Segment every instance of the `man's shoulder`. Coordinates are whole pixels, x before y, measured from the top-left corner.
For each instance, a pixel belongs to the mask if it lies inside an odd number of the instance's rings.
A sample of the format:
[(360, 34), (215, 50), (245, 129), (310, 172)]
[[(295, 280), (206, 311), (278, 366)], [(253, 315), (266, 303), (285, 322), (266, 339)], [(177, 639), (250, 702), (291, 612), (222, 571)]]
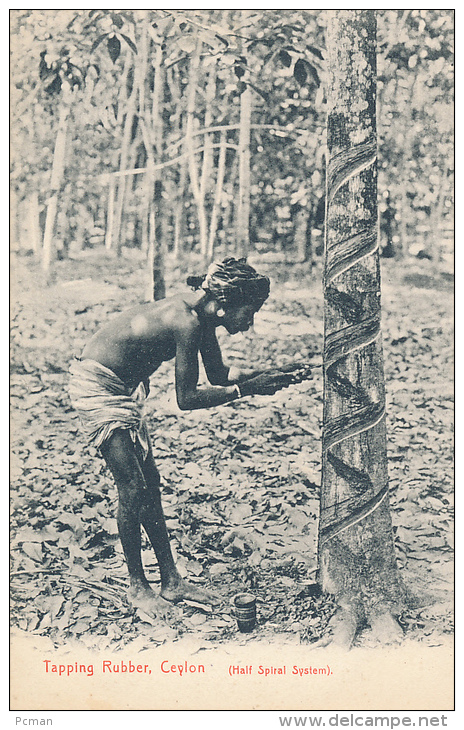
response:
[(167, 300), (166, 316), (173, 331), (178, 333), (181, 336), (194, 336), (201, 331), (201, 324), (197, 312), (186, 303), (181, 296), (174, 296)]

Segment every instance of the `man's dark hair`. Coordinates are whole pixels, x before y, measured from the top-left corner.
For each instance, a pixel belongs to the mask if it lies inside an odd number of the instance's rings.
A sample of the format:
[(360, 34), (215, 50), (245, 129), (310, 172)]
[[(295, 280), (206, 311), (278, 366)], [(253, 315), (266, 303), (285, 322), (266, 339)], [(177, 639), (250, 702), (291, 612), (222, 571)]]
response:
[(229, 257), (220, 262), (213, 262), (204, 276), (189, 276), (186, 283), (196, 289), (202, 288), (223, 305), (252, 304), (260, 308), (269, 295), (270, 287), (270, 281), (268, 277), (260, 274), (251, 266), (247, 263), (245, 258), (237, 259)]

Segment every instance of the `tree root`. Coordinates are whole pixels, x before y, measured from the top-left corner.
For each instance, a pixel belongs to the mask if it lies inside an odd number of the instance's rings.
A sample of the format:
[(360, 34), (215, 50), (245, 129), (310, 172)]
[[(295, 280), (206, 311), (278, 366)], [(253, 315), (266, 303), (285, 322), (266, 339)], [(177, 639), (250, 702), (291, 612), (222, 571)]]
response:
[(370, 622), (371, 631), (370, 635), (373, 640), (384, 645), (398, 644), (403, 640), (404, 636), (403, 630), (397, 620), (390, 611), (386, 610), (383, 612), (378, 614), (374, 617), (371, 617)]
[(373, 642), (384, 645), (400, 644), (404, 637), (403, 630), (390, 609), (385, 607), (373, 613), (365, 620), (357, 609), (345, 606), (340, 606), (327, 625), (327, 632), (325, 636), (313, 644), (313, 648), (326, 648), (330, 647), (348, 652), (352, 647), (357, 636), (363, 628), (369, 626), (369, 637)]
[(312, 646), (315, 648), (321, 648), (332, 647), (348, 651), (352, 646), (359, 627), (359, 621), (354, 612), (348, 608), (340, 607), (332, 617), (329, 622), (327, 628), (327, 635), (322, 638)]

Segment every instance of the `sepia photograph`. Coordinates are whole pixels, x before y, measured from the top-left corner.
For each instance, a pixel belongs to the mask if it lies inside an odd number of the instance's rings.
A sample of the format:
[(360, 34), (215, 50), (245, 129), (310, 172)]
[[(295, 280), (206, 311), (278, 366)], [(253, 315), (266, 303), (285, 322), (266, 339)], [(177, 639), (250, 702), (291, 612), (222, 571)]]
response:
[(330, 712), (336, 726), (348, 711), (434, 712), (437, 726), (454, 707), (454, 35), (454, 9), (165, 9), (10, 9), (10, 711), (20, 712), (158, 710)]

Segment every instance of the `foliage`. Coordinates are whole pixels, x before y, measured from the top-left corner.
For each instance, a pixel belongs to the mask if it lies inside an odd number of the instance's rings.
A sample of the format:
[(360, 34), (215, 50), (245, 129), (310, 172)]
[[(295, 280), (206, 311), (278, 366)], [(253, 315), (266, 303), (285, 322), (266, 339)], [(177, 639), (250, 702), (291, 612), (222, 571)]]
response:
[(454, 15), (452, 10), (414, 10), (394, 11), (388, 10), (379, 15), (379, 124), (381, 160), (379, 180), (385, 208), (387, 190), (390, 197), (389, 204), (394, 210), (394, 229), (392, 233), (397, 248), (407, 251), (411, 244), (414, 254), (425, 248), (430, 256), (436, 255), (437, 239), (446, 234), (452, 239), (453, 181), (453, 115), (452, 111), (454, 74), (453, 24)]
[[(244, 88), (252, 89), (251, 184), (251, 237), (258, 250), (284, 250), (294, 258), (299, 213), (303, 213), (310, 227), (321, 228), (315, 214), (323, 197), (325, 136), (324, 99), (324, 14), (320, 11), (297, 10), (249, 11), (245, 23), (239, 11), (107, 10), (13, 10), (12, 15), (12, 95), (13, 127), (12, 182), (17, 204), (18, 237), (23, 248), (31, 245), (24, 221), (30, 195), (37, 192), (43, 228), (58, 115), (64, 83), (73, 88), (65, 182), (60, 194), (60, 212), (55, 241), (61, 257), (71, 248), (90, 247), (103, 243), (109, 215), (109, 179), (120, 167), (132, 91), (137, 90), (136, 108), (130, 131), (127, 169), (145, 169), (161, 131), (161, 163), (163, 167), (163, 238), (170, 247), (175, 246), (176, 226), (174, 211), (179, 207), (185, 221), (181, 241), (186, 250), (197, 249), (199, 234), (198, 212), (191, 188), (182, 184), (182, 159), (192, 61), (197, 45), (201, 44), (194, 116), (195, 159), (199, 169), (205, 161), (205, 142), (213, 143), (213, 159), (204, 169), (204, 203), (211, 216), (220, 153), (221, 129), (226, 133), (227, 152), (225, 176), (221, 188), (217, 245), (233, 248), (237, 190), (237, 153), (240, 101)], [(378, 12), (379, 78), (380, 194), (385, 219), (383, 246), (393, 245), (399, 253), (411, 250), (438, 258), (449, 251), (452, 207), (452, 178), (453, 10), (386, 10)], [(139, 248), (142, 240), (145, 186), (143, 174), (128, 175), (121, 235), (123, 245)], [(149, 107), (155, 84), (155, 55), (160, 51), (163, 77), (161, 130), (155, 129), (155, 111)], [(207, 84), (213, 73), (215, 92), (211, 103), (208, 98)], [(208, 114), (216, 132), (202, 132)], [(433, 239), (436, 230), (441, 230), (440, 245)]]
[[(37, 266), (23, 258), (15, 262), (12, 313), (12, 437), (11, 546), (12, 623), (16, 629), (47, 637), (57, 645), (78, 640), (90, 646), (119, 648), (133, 642), (140, 648), (189, 635), (210, 643), (235, 640), (237, 633), (227, 605), (232, 595), (246, 587), (258, 594), (259, 635), (270, 640), (313, 641), (321, 636), (335, 606), (314, 588), (320, 471), (320, 425), (322, 413), (322, 375), (316, 366), (313, 379), (270, 398), (251, 398), (212, 410), (180, 413), (173, 402), (173, 365), (167, 362), (152, 378), (148, 412), (155, 453), (163, 483), (163, 501), (178, 565), (191, 581), (212, 585), (224, 603), (210, 615), (196, 605), (166, 606), (165, 615), (155, 619), (132, 609), (125, 600), (126, 571), (116, 529), (116, 490), (102, 460), (85, 443), (66, 391), (68, 367), (73, 354), (78, 354), (89, 335), (115, 312), (141, 300), (144, 273), (133, 259), (110, 260), (91, 253), (71, 261), (57, 262), (57, 281), (44, 298)], [(392, 262), (387, 263), (383, 298), (388, 414), (390, 476), (396, 548), (406, 582), (416, 594), (432, 594), (435, 603), (412, 610), (400, 617), (408, 637), (438, 644), (451, 629), (451, 604), (445, 598), (452, 582), (452, 409), (452, 389), (448, 380), (452, 365), (452, 296), (448, 281), (425, 268), (407, 273)], [(322, 303), (319, 285), (301, 288), (301, 278), (309, 273), (267, 266), (273, 281), (272, 296), (256, 318), (255, 332), (235, 338), (220, 337), (227, 361), (253, 366), (287, 363), (296, 359), (318, 361), (322, 343)], [(158, 577), (155, 557), (145, 542), (144, 560), (156, 589)], [(169, 281), (170, 291), (179, 290), (183, 285), (176, 276)]]

